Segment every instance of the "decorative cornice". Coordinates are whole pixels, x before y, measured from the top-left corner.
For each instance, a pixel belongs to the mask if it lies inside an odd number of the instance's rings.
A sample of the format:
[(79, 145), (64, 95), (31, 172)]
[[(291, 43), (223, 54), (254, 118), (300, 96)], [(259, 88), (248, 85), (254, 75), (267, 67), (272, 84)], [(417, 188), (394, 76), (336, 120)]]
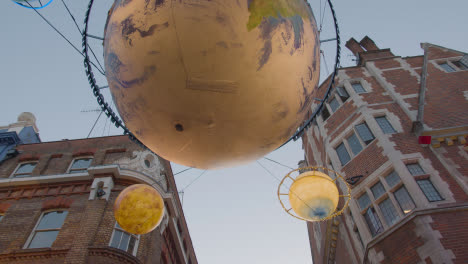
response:
[(56, 250), (58, 249), (45, 248), (42, 248), (38, 249), (24, 249), (4, 254), (0, 254), (0, 261), (5, 261), (24, 260), (28, 260), (45, 259), (50, 258), (65, 257), (69, 249), (62, 249)]
[(120, 261), (120, 262), (132, 264), (142, 264), (142, 262), (134, 256), (124, 251), (110, 247), (90, 247), (89, 246), (88, 251), (89, 256), (101, 256)]

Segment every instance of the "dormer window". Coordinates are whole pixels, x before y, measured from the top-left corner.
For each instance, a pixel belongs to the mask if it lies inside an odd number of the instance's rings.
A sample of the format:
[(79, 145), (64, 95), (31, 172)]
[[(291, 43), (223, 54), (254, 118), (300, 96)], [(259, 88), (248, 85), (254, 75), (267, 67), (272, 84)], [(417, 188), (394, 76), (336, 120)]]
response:
[(29, 177), (32, 175), (32, 171), (33, 171), (37, 164), (37, 162), (27, 162), (29, 163), (24, 163), (20, 164), (18, 168), (16, 170), (13, 175), (13, 177), (18, 178), (25, 177)]
[(337, 92), (340, 97), (340, 99), (341, 99), (343, 103), (349, 98), (349, 95), (344, 87), (337, 87)]
[(451, 66), (447, 63), (442, 63), (438, 65), (440, 66), (447, 72), (455, 72), (456, 70)]
[(88, 167), (90, 167), (91, 163), (93, 159), (91, 158), (78, 158), (74, 159), (68, 173), (79, 173), (86, 172)]

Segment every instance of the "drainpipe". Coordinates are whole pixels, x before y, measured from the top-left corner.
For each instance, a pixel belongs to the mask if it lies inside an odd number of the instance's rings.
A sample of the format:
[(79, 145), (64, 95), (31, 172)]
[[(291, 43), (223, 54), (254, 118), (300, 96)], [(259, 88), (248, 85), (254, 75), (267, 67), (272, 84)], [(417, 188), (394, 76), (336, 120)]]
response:
[(417, 114), (416, 122), (413, 123), (413, 134), (414, 132), (417, 136), (418, 135), (422, 132), (424, 127), (423, 128), (424, 122), (423, 124), (424, 110), (425, 96), (427, 77), (427, 66), (428, 56), (427, 52), (429, 44), (427, 43), (422, 43), (421, 46), (424, 50), (423, 64), (422, 69), (421, 83), (419, 93), (418, 111)]

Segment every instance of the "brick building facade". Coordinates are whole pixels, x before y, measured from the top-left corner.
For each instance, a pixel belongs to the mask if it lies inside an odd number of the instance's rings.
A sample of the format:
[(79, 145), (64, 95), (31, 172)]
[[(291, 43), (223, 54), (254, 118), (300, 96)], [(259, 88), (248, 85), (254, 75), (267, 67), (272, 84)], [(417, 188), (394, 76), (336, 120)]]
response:
[[(169, 162), (139, 147), (129, 140), (127, 136), (111, 136), (105, 137), (18, 145), (16, 154), (9, 156), (0, 163), (0, 263), (126, 263), (195, 264), (197, 261), (179, 199), (171, 167)], [(126, 233), (116, 223), (113, 213), (114, 200), (125, 187), (137, 183), (144, 183), (152, 186), (160, 192), (165, 202), (165, 215), (160, 226), (148, 234), (138, 236)]]
[[(359, 42), (351, 38), (346, 45), (358, 58), (357, 66), (339, 69), (335, 86), (325, 102), (325, 108), (303, 136), (303, 146), (308, 166), (324, 166), (336, 171), (350, 181), (352, 200), (344, 214), (330, 221), (318, 223), (308, 223), (308, 227), (312, 253), (314, 263), (371, 263), (375, 264), (420, 263), (468, 263), (468, 154), (468, 57), (466, 53), (427, 43), (420, 44), (425, 55), (410, 57), (395, 56), (389, 49), (379, 49), (370, 38), (366, 37)], [(316, 90), (315, 98), (323, 98), (329, 79)]]

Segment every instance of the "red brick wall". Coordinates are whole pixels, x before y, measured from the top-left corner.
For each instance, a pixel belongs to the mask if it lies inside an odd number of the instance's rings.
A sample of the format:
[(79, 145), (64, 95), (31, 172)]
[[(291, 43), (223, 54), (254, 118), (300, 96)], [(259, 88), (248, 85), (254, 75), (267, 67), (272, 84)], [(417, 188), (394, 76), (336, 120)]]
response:
[(380, 264), (400, 264), (419, 263), (421, 260), (416, 249), (421, 246), (425, 243), (415, 232), (416, 225), (414, 221), (410, 221), (387, 237), (382, 241), (376, 244), (375, 249), (378, 254), (381, 250), (385, 257), (383, 261), (380, 262)]
[(464, 211), (459, 211), (444, 213), (440, 213), (431, 215), (433, 222), (431, 225), (433, 229), (439, 231), (442, 237), (440, 240), (444, 248), (449, 249), (454, 253), (455, 257), (453, 264), (466, 264), (468, 260), (468, 244), (466, 243), (468, 240), (468, 210), (462, 210)]

